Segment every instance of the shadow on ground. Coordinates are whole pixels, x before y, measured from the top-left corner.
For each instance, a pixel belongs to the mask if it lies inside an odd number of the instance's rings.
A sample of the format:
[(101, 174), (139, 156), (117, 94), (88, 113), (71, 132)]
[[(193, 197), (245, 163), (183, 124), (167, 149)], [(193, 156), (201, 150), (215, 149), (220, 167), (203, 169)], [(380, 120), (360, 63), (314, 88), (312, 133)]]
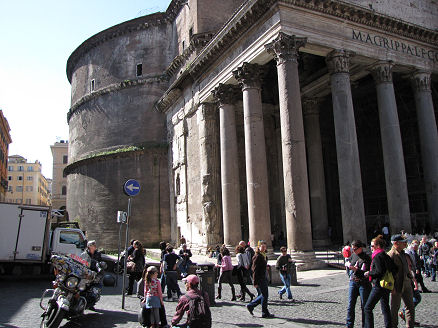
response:
[(131, 322), (137, 322), (138, 318), (137, 314), (135, 314), (117, 311), (102, 310), (98, 310), (98, 312), (92, 313), (86, 313), (86, 314), (68, 321), (65, 325), (61, 326), (63, 328), (93, 327), (103, 327), (107, 328), (116, 327), (120, 324), (123, 324)]

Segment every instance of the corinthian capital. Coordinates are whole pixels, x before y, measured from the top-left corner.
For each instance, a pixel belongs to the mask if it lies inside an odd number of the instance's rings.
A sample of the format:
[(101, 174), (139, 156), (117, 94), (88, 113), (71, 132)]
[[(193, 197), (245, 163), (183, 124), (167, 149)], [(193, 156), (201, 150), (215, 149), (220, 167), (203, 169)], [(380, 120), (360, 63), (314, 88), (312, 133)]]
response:
[(392, 82), (392, 69), (393, 65), (391, 61), (387, 61), (389, 62), (379, 62), (370, 68), (371, 73), (374, 79), (377, 84), (383, 83)]
[(350, 57), (354, 56), (354, 53), (350, 51), (344, 50), (334, 50), (328, 54), (326, 58), (326, 61), (330, 74), (341, 73), (349, 73), (349, 65)]
[(241, 91), (237, 86), (229, 84), (224, 84), (220, 83), (216, 88), (212, 90), (212, 94), (215, 99), (220, 103), (218, 104), (233, 104)]
[(294, 35), (288, 35), (282, 32), (280, 32), (275, 40), (265, 45), (265, 49), (266, 49), (268, 53), (273, 54), (278, 66), (288, 61), (291, 61), (297, 63), (298, 56), (298, 52), (299, 48), (305, 45), (307, 41), (307, 38), (301, 37), (297, 37)]
[(430, 92), (431, 90), (431, 76), (430, 72), (418, 71), (414, 73), (413, 73), (411, 77), (411, 81), (414, 91), (423, 91)]
[(263, 67), (257, 64), (251, 64), (244, 62), (241, 67), (239, 67), (234, 71), (232, 72), (235, 78), (243, 88), (249, 87), (260, 88), (262, 76), (264, 72)]

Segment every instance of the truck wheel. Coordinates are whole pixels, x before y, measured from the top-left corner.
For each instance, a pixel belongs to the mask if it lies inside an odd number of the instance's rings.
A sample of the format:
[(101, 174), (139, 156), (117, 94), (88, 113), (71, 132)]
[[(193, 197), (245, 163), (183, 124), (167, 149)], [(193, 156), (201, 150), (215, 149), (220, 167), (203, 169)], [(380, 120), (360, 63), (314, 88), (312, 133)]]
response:
[(58, 328), (65, 316), (66, 312), (66, 311), (58, 307), (58, 305), (54, 303), (50, 304), (48, 309), (42, 320), (42, 324), (41, 326), (45, 328)]

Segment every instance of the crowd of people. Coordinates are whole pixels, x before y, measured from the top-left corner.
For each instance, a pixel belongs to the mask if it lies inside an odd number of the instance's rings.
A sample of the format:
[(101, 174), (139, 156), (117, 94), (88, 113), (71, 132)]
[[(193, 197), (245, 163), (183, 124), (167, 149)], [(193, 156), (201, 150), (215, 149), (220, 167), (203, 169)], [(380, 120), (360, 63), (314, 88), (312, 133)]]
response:
[[(372, 239), (370, 244), (371, 252), (367, 251), (366, 244), (359, 240), (354, 241), (343, 249), (347, 273), (349, 277), (349, 293), (346, 323), (346, 327), (354, 327), (357, 299), (360, 299), (363, 327), (374, 327), (374, 308), (380, 300), (384, 323), (376, 326), (397, 327), (399, 318), (406, 322), (406, 327), (412, 327), (419, 323), (415, 321), (415, 308), (421, 301), (421, 293), (430, 293), (424, 284), (424, 279), (436, 280), (438, 256), (438, 242), (425, 236), (419, 241), (402, 234), (392, 235), (388, 246), (387, 236), (380, 235)], [(168, 327), (165, 310), (164, 301), (178, 301), (175, 314), (172, 319), (171, 326), (192, 327), (211, 327), (210, 297), (199, 289), (199, 278), (193, 274), (189, 274), (192, 254), (184, 239), (179, 251), (175, 252), (174, 248), (170, 243), (160, 242), (161, 256), (160, 267), (150, 266), (146, 268), (144, 259), (145, 251), (139, 241), (133, 240), (127, 254), (128, 262), (134, 262), (133, 269), (129, 273), (129, 283), (126, 293), (132, 294), (134, 282), (139, 279), (138, 295), (141, 300), (144, 327)], [(251, 316), (257, 306), (261, 305), (262, 318), (271, 318), (275, 316), (268, 310), (268, 263), (266, 242), (260, 240), (255, 250), (248, 243), (241, 241), (235, 248), (237, 265), (232, 264), (230, 250), (224, 245), (211, 249), (209, 256), (216, 259), (215, 268), (218, 272), (218, 283), (216, 299), (221, 299), (223, 284), (228, 284), (231, 289), (231, 301), (245, 301), (249, 296), (249, 303), (245, 305)], [(283, 283), (278, 292), (280, 300), (285, 294), (291, 302), (295, 301), (290, 287), (293, 260), (286, 247), (281, 247), (275, 266)], [(236, 295), (232, 276), (236, 276), (241, 292)], [(182, 292), (178, 284), (178, 274), (183, 278), (186, 290)], [(187, 314), (186, 323), (180, 323), (185, 313)], [(251, 289), (247, 282), (255, 288), (256, 294)], [(167, 297), (163, 297), (167, 286)], [(405, 305), (401, 309), (401, 300)]]
[[(373, 311), (376, 305), (380, 301), (385, 328), (398, 327), (399, 317), (403, 320), (408, 328), (419, 324), (415, 319), (415, 308), (421, 301), (421, 293), (430, 293), (424, 284), (423, 278), (431, 277), (431, 281), (436, 281), (436, 275), (438, 256), (438, 242), (434, 239), (428, 240), (426, 236), (421, 237), (421, 241), (412, 238), (408, 239), (405, 234), (397, 234), (390, 237), (391, 247), (388, 252), (385, 251), (387, 244), (385, 236), (379, 235), (371, 240), (371, 257), (365, 250), (366, 245), (359, 240), (354, 241), (343, 249), (343, 254), (345, 258), (345, 265), (350, 279), (349, 288), (349, 300), (346, 323), (348, 327), (354, 327), (355, 317), (355, 307), (358, 296), (360, 296), (362, 315), (362, 325), (366, 328), (374, 327), (374, 320)], [(405, 307), (400, 309), (402, 299)]]

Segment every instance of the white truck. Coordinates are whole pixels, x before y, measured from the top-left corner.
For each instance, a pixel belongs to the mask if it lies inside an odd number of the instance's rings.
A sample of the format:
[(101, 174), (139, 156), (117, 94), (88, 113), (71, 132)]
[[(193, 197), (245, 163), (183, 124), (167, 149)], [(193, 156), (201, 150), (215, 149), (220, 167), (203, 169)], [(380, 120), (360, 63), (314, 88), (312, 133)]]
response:
[(80, 255), (86, 246), (85, 234), (79, 228), (78, 224), (68, 223), (61, 223), (51, 227), (51, 208), (47, 206), (38, 206), (4, 203), (0, 203), (0, 277), (3, 275), (37, 275), (49, 271), (48, 261), (52, 253), (65, 254), (75, 254)]

